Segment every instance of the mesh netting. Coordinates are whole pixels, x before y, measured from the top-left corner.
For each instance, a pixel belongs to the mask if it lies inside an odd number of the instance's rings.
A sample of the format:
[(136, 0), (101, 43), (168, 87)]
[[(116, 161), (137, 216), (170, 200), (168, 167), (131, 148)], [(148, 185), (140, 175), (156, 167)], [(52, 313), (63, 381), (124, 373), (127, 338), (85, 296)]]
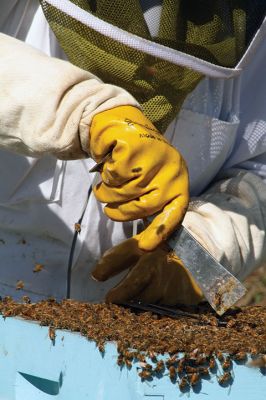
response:
[[(193, 68), (192, 63), (182, 65), (145, 52), (145, 46), (149, 43), (156, 47), (162, 45), (171, 52), (175, 51), (183, 53), (222, 67), (234, 68), (242, 57), (259, 26), (262, 22), (266, 12), (266, 1), (232, 0), (164, 0), (158, 36), (151, 38), (139, 1), (133, 0), (61, 0), (61, 4), (66, 4), (66, 9), (62, 11), (55, 1), (48, 1), (40, 0), (46, 17), (66, 54), (72, 63), (99, 76), (104, 82), (118, 85), (126, 89), (140, 102), (146, 115), (160, 130), (164, 131), (169, 123), (177, 114), (187, 94), (193, 90), (205, 73)], [(112, 28), (104, 26), (100, 29), (96, 29), (79, 20), (77, 9), (71, 10), (71, 3), (81, 8), (84, 16), (84, 9), (91, 16), (97, 16), (99, 20), (112, 24), (114, 28), (119, 28), (143, 39), (143, 49), (133, 45), (132, 36), (130, 46), (109, 36)]]

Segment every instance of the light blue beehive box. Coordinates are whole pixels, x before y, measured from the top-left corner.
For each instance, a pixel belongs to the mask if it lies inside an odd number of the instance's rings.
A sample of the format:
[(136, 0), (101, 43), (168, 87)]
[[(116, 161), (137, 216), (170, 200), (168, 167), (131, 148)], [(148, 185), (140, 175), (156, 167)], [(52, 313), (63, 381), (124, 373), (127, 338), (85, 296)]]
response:
[(203, 380), (197, 389), (181, 394), (177, 386), (171, 383), (167, 375), (149, 382), (142, 382), (138, 375), (137, 364), (133, 364), (132, 369), (123, 368), (122, 371), (116, 364), (117, 355), (116, 346), (111, 343), (106, 345), (103, 357), (96, 347), (95, 343), (78, 334), (67, 331), (57, 330), (54, 345), (50, 339), (47, 327), (41, 327), (35, 322), (27, 321), (17, 318), (6, 318), (0, 317), (0, 400), (86, 400), (170, 400), (184, 398), (203, 400), (266, 400), (266, 378), (259, 369), (252, 369), (242, 365), (233, 364), (234, 380), (230, 388), (223, 388), (218, 385), (216, 375), (213, 375), (211, 381)]

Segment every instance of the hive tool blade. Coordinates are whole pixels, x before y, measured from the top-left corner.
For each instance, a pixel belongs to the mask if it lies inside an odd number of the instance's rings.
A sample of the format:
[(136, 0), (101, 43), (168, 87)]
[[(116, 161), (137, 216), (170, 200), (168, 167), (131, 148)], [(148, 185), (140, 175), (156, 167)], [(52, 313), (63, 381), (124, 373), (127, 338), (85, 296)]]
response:
[(188, 231), (182, 224), (181, 227), (174, 231), (168, 239), (167, 242), (170, 247), (182, 261), (187, 269), (191, 274), (202, 291), (206, 299), (218, 315), (222, 315), (242, 297), (246, 292), (246, 288), (241, 284), (239, 280), (235, 277), (212, 256)]

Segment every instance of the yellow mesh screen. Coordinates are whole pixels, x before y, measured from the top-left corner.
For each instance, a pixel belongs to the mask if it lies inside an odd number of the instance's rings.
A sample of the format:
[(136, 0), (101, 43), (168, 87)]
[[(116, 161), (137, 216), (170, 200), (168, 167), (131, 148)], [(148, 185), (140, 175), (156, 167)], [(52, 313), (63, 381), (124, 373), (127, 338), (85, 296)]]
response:
[[(151, 38), (145, 22), (139, 0), (72, 0), (73, 4), (111, 24), (145, 39), (161, 44), (171, 49), (178, 50), (214, 64), (227, 67), (234, 67), (240, 59), (265, 15), (266, 5), (262, 6), (259, 1), (239, 0), (224, 1), (220, 0), (164, 0), (159, 32), (158, 37)], [(145, 113), (161, 131), (165, 130), (171, 120), (175, 117), (188, 93), (192, 91), (203, 76), (189, 67), (180, 66), (153, 56), (149, 55), (118, 42), (98, 32), (87, 26), (43, 0), (40, 0), (45, 14), (63, 49), (72, 63), (99, 76), (105, 82), (121, 86), (130, 92), (141, 104)]]

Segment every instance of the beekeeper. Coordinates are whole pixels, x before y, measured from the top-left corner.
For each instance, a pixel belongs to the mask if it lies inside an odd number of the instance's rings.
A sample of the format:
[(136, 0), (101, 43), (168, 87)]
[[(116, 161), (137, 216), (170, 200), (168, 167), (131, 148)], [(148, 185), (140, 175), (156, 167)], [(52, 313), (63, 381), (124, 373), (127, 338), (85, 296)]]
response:
[[(182, 302), (192, 303), (201, 300), (201, 292), (178, 258), (169, 253), (163, 241), (185, 216), (183, 223), (209, 252), (241, 280), (266, 261), (265, 229), (266, 225), (266, 78), (266, 37), (265, 6), (252, 2), (252, 19), (248, 13), (249, 2), (239, 10), (233, 10), (232, 19), (236, 35), (226, 33), (224, 22), (229, 21), (230, 11), (218, 13), (215, 0), (208, 15), (206, 5), (197, 6), (192, 17), (186, 2), (180, 2), (180, 10), (175, 2), (147, 1), (117, 2), (116, 8), (108, 1), (89, 2), (61, 0), (41, 1), (43, 10), (37, 0), (2, 0), (0, 4), (0, 194), (0, 296), (11, 295), (18, 298), (27, 293), (34, 300), (52, 296), (64, 298), (69, 288), (71, 297), (90, 301), (102, 299), (106, 294), (109, 301), (120, 302), (133, 298), (151, 302), (173, 303)], [(171, 46), (171, 38), (185, 17), (191, 43), (185, 43), (182, 51)], [(212, 22), (221, 27), (225, 46), (222, 53), (218, 43), (210, 43), (206, 30)], [(101, 174), (88, 171), (104, 158), (105, 162)], [(157, 214), (151, 225), (142, 224), (141, 219), (153, 214)], [(101, 48), (107, 36), (114, 48)], [(218, 62), (221, 54), (229, 59), (228, 63)], [(204, 51), (198, 52), (203, 42), (209, 44)]]

